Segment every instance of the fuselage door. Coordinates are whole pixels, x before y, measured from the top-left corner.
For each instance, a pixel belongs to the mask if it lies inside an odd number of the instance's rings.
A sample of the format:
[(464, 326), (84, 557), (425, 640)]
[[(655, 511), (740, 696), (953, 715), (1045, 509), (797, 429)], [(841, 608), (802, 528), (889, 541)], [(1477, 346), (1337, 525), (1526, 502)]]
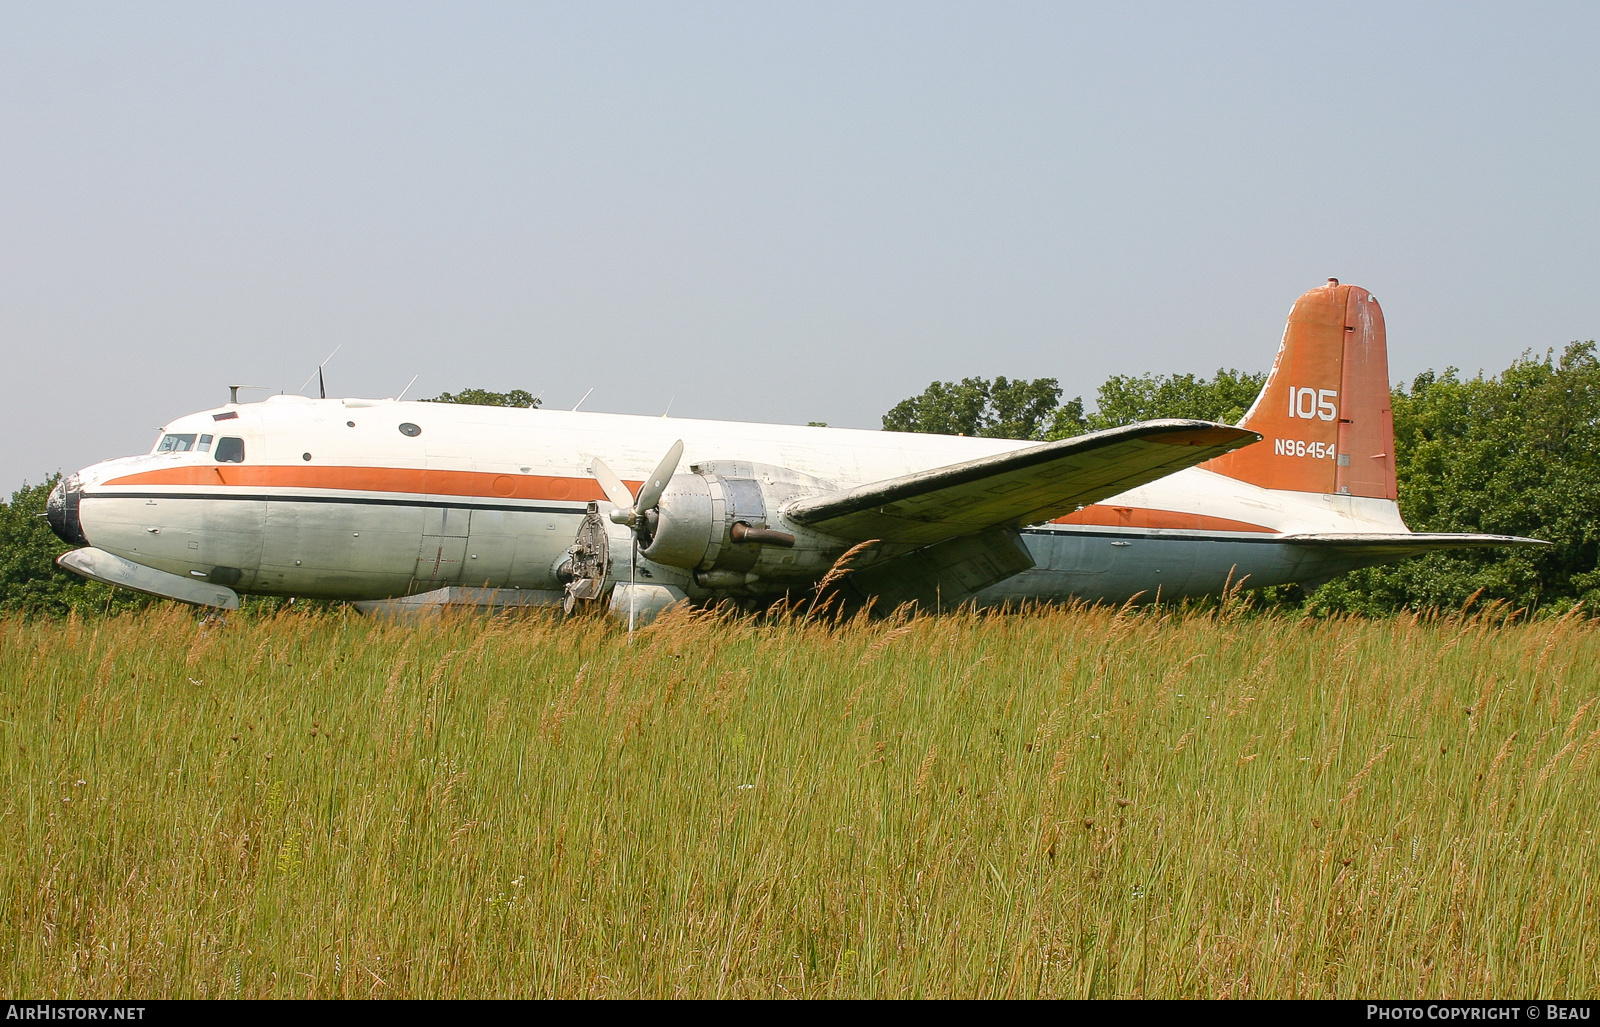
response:
[(417, 584), (426, 586), (423, 591), (460, 582), (466, 555), (470, 510), (441, 507), (432, 507), (425, 510), (424, 531), (421, 540), (415, 574)]

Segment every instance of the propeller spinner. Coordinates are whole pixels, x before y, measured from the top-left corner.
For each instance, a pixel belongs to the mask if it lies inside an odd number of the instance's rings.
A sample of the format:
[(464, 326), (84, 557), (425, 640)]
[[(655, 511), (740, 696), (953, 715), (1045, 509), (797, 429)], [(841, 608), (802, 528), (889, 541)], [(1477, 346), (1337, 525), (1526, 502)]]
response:
[(636, 541), (646, 534), (646, 515), (656, 508), (667, 485), (677, 468), (682, 456), (684, 445), (682, 440), (677, 440), (642, 486), (636, 498), (624, 483), (599, 457), (593, 458), (591, 470), (614, 508), (609, 515), (612, 522), (633, 527)]

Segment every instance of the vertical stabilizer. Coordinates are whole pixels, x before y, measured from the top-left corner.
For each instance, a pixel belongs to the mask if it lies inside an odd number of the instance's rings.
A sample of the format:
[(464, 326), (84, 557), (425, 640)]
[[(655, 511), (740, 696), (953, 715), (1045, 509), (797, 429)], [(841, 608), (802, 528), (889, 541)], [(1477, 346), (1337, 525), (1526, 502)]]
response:
[(1348, 495), (1391, 500), (1397, 499), (1391, 407), (1383, 314), (1376, 300), (1365, 290), (1330, 279), (1328, 285), (1306, 292), (1292, 307), (1278, 355), (1265, 385), (1240, 426), (1259, 432), (1264, 441), (1202, 464), (1208, 470), (1270, 489)]

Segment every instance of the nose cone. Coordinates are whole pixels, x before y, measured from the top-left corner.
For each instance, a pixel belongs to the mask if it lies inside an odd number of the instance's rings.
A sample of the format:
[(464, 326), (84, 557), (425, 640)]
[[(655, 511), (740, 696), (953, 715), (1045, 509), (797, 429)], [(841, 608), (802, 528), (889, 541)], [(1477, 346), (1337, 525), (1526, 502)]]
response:
[(62, 540), (74, 545), (85, 546), (90, 544), (83, 533), (80, 517), (80, 507), (82, 492), (79, 476), (74, 474), (62, 479), (52, 491), (47, 499), (46, 508), (47, 519), (52, 529)]

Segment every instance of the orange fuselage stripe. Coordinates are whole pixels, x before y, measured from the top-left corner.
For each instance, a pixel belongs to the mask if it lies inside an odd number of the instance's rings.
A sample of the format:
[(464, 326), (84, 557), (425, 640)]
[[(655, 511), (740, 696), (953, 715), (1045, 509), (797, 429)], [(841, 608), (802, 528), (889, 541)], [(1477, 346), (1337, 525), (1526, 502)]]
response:
[(534, 500), (587, 501), (606, 498), (596, 479), (429, 469), (366, 467), (329, 467), (215, 464), (187, 466), (142, 472), (107, 481), (107, 486), (165, 485), (310, 489)]
[[(532, 501), (597, 501), (606, 498), (596, 479), (529, 475), (510, 475), (481, 472), (369, 467), (305, 467), (289, 465), (193, 465), (137, 473), (107, 481), (108, 486), (169, 485), (215, 487), (285, 488), (513, 499)], [(1052, 524), (1221, 531), (1276, 534), (1275, 528), (1213, 516), (1124, 506), (1093, 505), (1054, 520)], [(639, 482), (628, 482), (629, 488), (638, 489)]]
[(1050, 523), (1075, 525), (1222, 531), (1278, 534), (1275, 529), (1246, 522), (1213, 516), (1155, 509), (1119, 506), (1093, 505), (1055, 520)]

